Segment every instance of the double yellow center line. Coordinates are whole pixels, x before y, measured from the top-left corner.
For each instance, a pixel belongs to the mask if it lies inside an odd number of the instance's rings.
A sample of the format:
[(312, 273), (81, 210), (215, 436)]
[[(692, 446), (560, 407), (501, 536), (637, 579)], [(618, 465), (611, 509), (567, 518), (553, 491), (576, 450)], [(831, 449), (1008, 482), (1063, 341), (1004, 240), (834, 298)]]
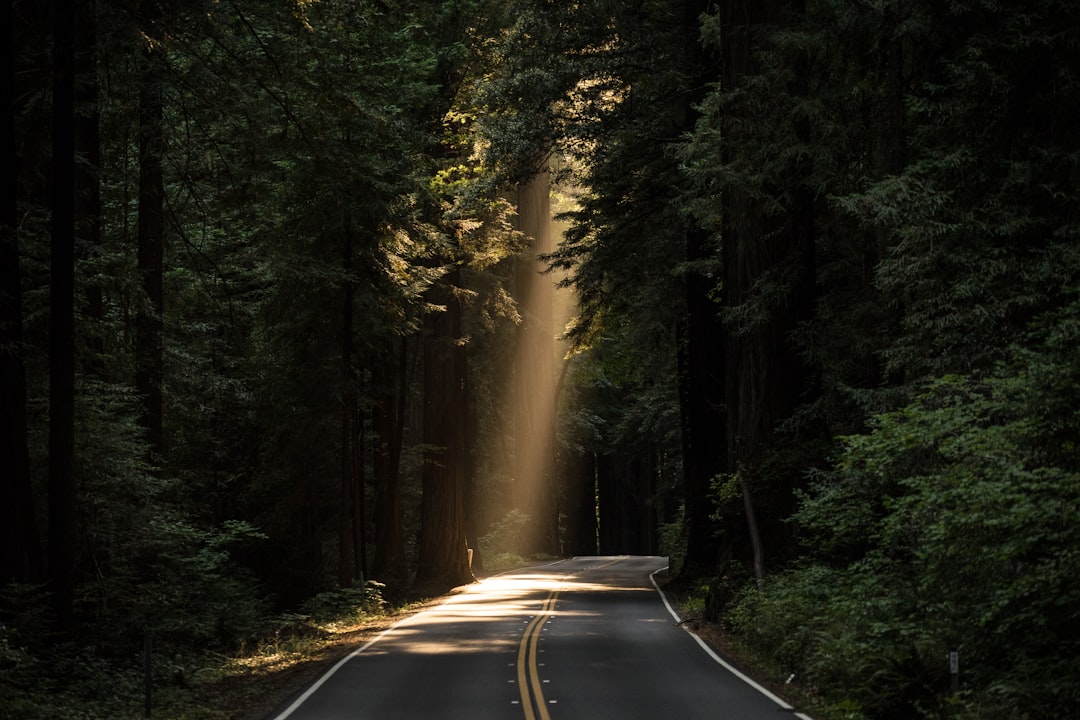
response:
[(517, 678), (526, 720), (550, 720), (542, 690), (542, 684), (539, 674), (537, 662), (538, 643), (543, 626), (552, 613), (560, 590), (552, 590), (547, 597), (540, 611), (527, 626), (519, 646), (517, 660)]

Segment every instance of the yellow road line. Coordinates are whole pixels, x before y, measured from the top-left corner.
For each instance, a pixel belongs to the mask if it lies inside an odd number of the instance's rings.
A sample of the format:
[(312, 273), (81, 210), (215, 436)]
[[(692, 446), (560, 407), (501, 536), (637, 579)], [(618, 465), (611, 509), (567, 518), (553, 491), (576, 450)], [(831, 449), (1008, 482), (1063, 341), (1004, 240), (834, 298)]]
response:
[[(539, 638), (546, 620), (552, 613), (560, 590), (552, 590), (545, 600), (539, 612), (527, 626), (520, 643), (517, 658), (517, 680), (523, 708), (526, 720), (550, 720), (542, 689), (542, 682), (539, 675), (537, 660)], [(606, 568), (625, 560), (627, 556), (617, 556), (600, 565), (585, 568), (582, 570), (594, 570)]]
[[(559, 591), (554, 589), (549, 594), (540, 611), (527, 626), (519, 646), (517, 664), (517, 678), (526, 720), (536, 720), (537, 716), (542, 720), (551, 720), (543, 697), (542, 686), (537, 663), (537, 646), (542, 628), (554, 607)], [(533, 693), (530, 698), (530, 685)], [(532, 700), (535, 700), (535, 712)]]

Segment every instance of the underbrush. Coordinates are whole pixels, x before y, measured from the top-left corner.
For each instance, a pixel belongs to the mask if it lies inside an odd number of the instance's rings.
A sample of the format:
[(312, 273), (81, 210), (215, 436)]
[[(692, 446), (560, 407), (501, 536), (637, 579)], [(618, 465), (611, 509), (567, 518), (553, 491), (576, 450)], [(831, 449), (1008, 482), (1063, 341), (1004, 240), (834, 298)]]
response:
[[(865, 566), (841, 569), (810, 565), (773, 576), (762, 589), (750, 582), (723, 609), (715, 629), (721, 648), (765, 683), (782, 688), (782, 694), (817, 720), (1012, 720), (1040, 717), (1071, 717), (1078, 693), (1069, 680), (1076, 666), (1054, 665), (1054, 658), (1039, 658), (1038, 665), (1052, 671), (1039, 674), (1015, 660), (1011, 668), (999, 664), (996, 671), (979, 660), (979, 648), (971, 642), (960, 646), (960, 670), (957, 687), (953, 689), (949, 660), (949, 628), (941, 623), (929, 601), (916, 606), (909, 595), (885, 583)], [(1018, 699), (1037, 696), (1042, 707), (1024, 711)], [(1061, 714), (1046, 715), (1049, 708), (1057, 708)]]
[(800, 712), (806, 713), (818, 720), (855, 720), (859, 716), (831, 715), (824, 713), (820, 700), (807, 685), (777, 662), (770, 654), (753, 647), (733, 631), (729, 622), (714, 622), (710, 620), (716, 593), (714, 586), (707, 583), (696, 583), (682, 586), (674, 593), (676, 608), (682, 622), (726, 660), (783, 698)]
[[(369, 581), (364, 587), (336, 589), (314, 596), (296, 612), (281, 614), (264, 625), (268, 629), (259, 636), (245, 639), (228, 651), (199, 649), (194, 644), (180, 644), (174, 636), (167, 639), (150, 637), (150, 664), (151, 717), (175, 720), (224, 720), (238, 717), (250, 701), (264, 694), (263, 681), (272, 682), (275, 675), (325, 654), (335, 642), (350, 641), (350, 634), (362, 629), (365, 624), (404, 609), (390, 607), (382, 596), (382, 584)], [(107, 639), (87, 635), (61, 642), (49, 637), (39, 617), (16, 618), (0, 626), (0, 720), (125, 720), (145, 717), (146, 681), (146, 645), (121, 647)]]
[(523, 557), (515, 553), (505, 552), (499, 552), (489, 557), (485, 557), (484, 562), (484, 569), (485, 573), (496, 574), (508, 571), (526, 565), (528, 561)]

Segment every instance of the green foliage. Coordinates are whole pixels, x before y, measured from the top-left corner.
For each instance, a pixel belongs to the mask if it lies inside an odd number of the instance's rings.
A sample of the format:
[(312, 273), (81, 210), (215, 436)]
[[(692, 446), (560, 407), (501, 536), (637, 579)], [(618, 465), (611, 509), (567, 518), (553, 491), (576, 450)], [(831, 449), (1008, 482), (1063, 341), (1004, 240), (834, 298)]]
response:
[(265, 537), (245, 522), (230, 522), (217, 532), (199, 529), (186, 524), (159, 517), (151, 522), (148, 543), (141, 560), (147, 563), (150, 579), (141, 585), (138, 604), (131, 609), (130, 627), (142, 627), (180, 647), (191, 647), (231, 649), (265, 631), (269, 608), (250, 572), (232, 560), (230, 553), (253, 540), (258, 541)]
[(487, 573), (498, 573), (519, 568), (530, 562), (520, 555), (510, 552), (501, 552), (490, 556), (485, 556), (484, 563), (484, 568)]
[(947, 639), (937, 634), (942, 628), (932, 620), (924, 621), (918, 614), (908, 615), (909, 591), (896, 585), (909, 577), (884, 577), (863, 565), (841, 570), (822, 566), (809, 566), (775, 575), (763, 590), (748, 585), (725, 617), (732, 630), (757, 656), (769, 659), (777, 676), (795, 676), (812, 694), (822, 698), (826, 718), (902, 718), (934, 713), (948, 689)]
[[(836, 438), (833, 463), (810, 470), (811, 486), (794, 518), (810, 559), (743, 593), (726, 616), (739, 638), (826, 699), (826, 717), (1056, 717), (1077, 713), (1076, 611), (1077, 534), (1071, 522), (1078, 498), (1077, 340), (1076, 163), (1080, 137), (1071, 118), (1077, 109), (1076, 45), (1063, 39), (1079, 25), (1076, 6), (1049, 0), (1020, 8), (992, 3), (816, 3), (778, 27), (758, 28), (760, 72), (738, 88), (721, 88), (709, 97), (684, 159), (702, 188), (738, 188), (783, 218), (800, 184), (817, 199), (818, 298), (814, 319), (795, 333), (823, 391), (804, 408), (803, 421), (818, 417)], [(950, 698), (945, 653), (960, 651), (962, 693)], [(714, 216), (706, 195), (690, 206), (704, 220)], [(744, 325), (758, 317), (750, 307), (733, 319)], [(792, 118), (793, 124), (757, 122), (766, 116)], [(724, 120), (737, 134), (719, 135)], [(771, 283), (757, 294), (767, 302)]]
[[(796, 224), (812, 233), (814, 285), (803, 320), (775, 331), (802, 354), (806, 395), (755, 397), (749, 404), (804, 402), (781, 428), (785, 446), (765, 448), (747, 472), (756, 482), (809, 469), (812, 484), (792, 525), (807, 541), (807, 561), (740, 595), (726, 619), (745, 642), (821, 692), (835, 717), (1004, 717), (1077, 715), (1078, 558), (1080, 334), (1078, 3), (823, 0), (786, 6), (774, 24), (748, 27), (749, 69), (733, 87), (715, 85), (724, 29), (719, 14), (704, 16), (700, 57), (691, 4), (655, 2), (244, 2), (221, 0), (199, 10), (167, 8), (160, 26), (167, 151), (165, 458), (148, 459), (132, 379), (133, 318), (145, 300), (135, 268), (138, 37), (127, 7), (100, 2), (101, 240), (79, 239), (78, 644), (53, 643), (38, 590), (5, 589), (0, 645), (4, 709), (23, 717), (122, 717), (138, 691), (133, 663), (147, 627), (162, 650), (154, 673), (169, 684), (204, 650), (226, 651), (265, 634), (271, 610), (296, 609), (295, 625), (381, 608), (378, 586), (327, 591), (327, 549), (337, 542), (342, 405), (348, 397), (365, 413), (376, 395), (365, 362), (418, 332), (430, 307), (425, 292), (457, 271), (466, 317), (482, 446), (503, 441), (504, 410), (492, 399), (517, 317), (506, 259), (524, 244), (502, 193), (550, 156), (574, 196), (566, 242), (548, 259), (581, 295), (581, 314), (568, 331), (574, 354), (560, 402), (559, 443), (571, 452), (649, 466), (645, 503), (658, 511), (660, 547), (677, 565), (685, 534), (676, 353), (688, 278), (703, 280), (733, 339), (747, 340), (784, 310), (801, 268), (784, 261), (755, 273), (743, 296), (725, 305), (724, 225), (763, 247)], [(48, 297), (44, 32), (19, 26), (19, 218), (32, 463), (39, 508), (45, 508)], [(489, 565), (499, 551), (514, 552), (528, 518), (511, 512), (480, 540)], [(963, 694), (947, 699), (943, 653), (960, 649)], [(725, 511), (742, 512), (730, 469), (714, 489)], [(689, 228), (713, 231), (702, 258), (685, 257)], [(764, 518), (787, 514), (788, 505), (753, 486)], [(425, 446), (403, 448), (403, 477), (416, 478)], [(418, 489), (406, 481), (404, 518), (415, 529)], [(735, 195), (754, 211), (724, 213), (724, 199)], [(341, 339), (343, 317), (353, 319), (353, 337)], [(745, 427), (714, 427), (737, 441)]]
[(0, 681), (0, 717), (4, 720), (47, 720), (51, 718), (71, 718), (77, 720), (105, 720), (109, 718), (134, 717), (143, 683), (138, 665), (101, 658), (93, 649), (71, 643), (56, 644), (48, 648), (20, 646), (28, 640), (17, 631), (3, 625), (0, 629), (0, 661), (3, 672)]
[[(838, 198), (839, 206), (885, 236), (889, 247), (877, 269), (877, 285), (903, 309), (902, 329), (885, 355), (888, 370), (920, 376), (984, 370), (999, 361), (1006, 346), (1018, 341), (1026, 323), (1039, 309), (1057, 302), (1060, 274), (1044, 264), (1048, 257), (1060, 257), (1075, 236), (1075, 149), (1080, 139), (1074, 124), (1064, 120), (1077, 111), (1076, 47), (1061, 40), (1078, 25), (1077, 9), (1072, 4), (1048, 0), (1020, 8), (980, 4), (955, 4), (947, 10), (931, 4), (895, 8), (904, 30), (920, 43), (904, 53), (907, 162), (881, 178), (869, 178), (864, 188)], [(1049, 270), (1045, 283), (1034, 279)]]
[(480, 538), (480, 550), (485, 558), (492, 557), (504, 553), (520, 556), (523, 552), (523, 543), (526, 536), (526, 529), (530, 522), (529, 516), (516, 508), (511, 510), (502, 518), (492, 525), (491, 531)]
[[(909, 407), (875, 417), (870, 433), (847, 438), (834, 470), (820, 477), (797, 517), (822, 563), (777, 576), (763, 593), (748, 589), (729, 618), (741, 637), (829, 697), (852, 697), (872, 717), (897, 716), (890, 708), (907, 707), (950, 717), (1011, 717), (1028, 711), (1037, 717), (1078, 710), (1075, 656), (1080, 588), (1080, 532), (1071, 520), (1080, 505), (1080, 462), (1074, 446), (1049, 437), (1048, 428), (1074, 438), (1080, 429), (1075, 411), (1061, 412), (1062, 391), (1073, 398), (1080, 388), (1080, 368), (1073, 353), (1055, 349), (1058, 333), (1074, 324), (1076, 308), (1054, 315), (1054, 327), (1041, 351), (1013, 349), (1013, 361), (982, 380), (952, 375), (932, 383)], [(960, 651), (964, 696), (945, 707), (946, 671), (942, 658), (952, 648)]]
[(682, 566), (685, 557), (687, 537), (687, 527), (685, 513), (685, 505), (680, 505), (670, 521), (660, 523), (657, 529), (659, 554), (668, 557), (669, 563), (669, 574), (677, 576)]
[(338, 588), (320, 593), (306, 600), (300, 607), (300, 612), (318, 624), (362, 619), (365, 617), (379, 614), (386, 609), (386, 601), (383, 596), (385, 584), (375, 581), (368, 581), (359, 587)]

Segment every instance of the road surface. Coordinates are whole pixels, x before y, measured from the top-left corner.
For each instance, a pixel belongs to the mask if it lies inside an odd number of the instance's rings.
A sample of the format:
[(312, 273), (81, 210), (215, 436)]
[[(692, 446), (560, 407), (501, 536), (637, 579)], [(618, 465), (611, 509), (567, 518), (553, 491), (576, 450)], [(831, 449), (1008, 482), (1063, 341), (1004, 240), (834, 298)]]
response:
[(560, 720), (643, 719), (778, 720), (789, 716), (809, 720), (728, 667), (677, 621), (672, 610), (654, 584), (651, 575), (665, 567), (667, 559), (654, 557), (582, 557), (519, 570), (476, 583), (439, 606), (406, 619), (340, 662), (271, 719), (276, 720)]

